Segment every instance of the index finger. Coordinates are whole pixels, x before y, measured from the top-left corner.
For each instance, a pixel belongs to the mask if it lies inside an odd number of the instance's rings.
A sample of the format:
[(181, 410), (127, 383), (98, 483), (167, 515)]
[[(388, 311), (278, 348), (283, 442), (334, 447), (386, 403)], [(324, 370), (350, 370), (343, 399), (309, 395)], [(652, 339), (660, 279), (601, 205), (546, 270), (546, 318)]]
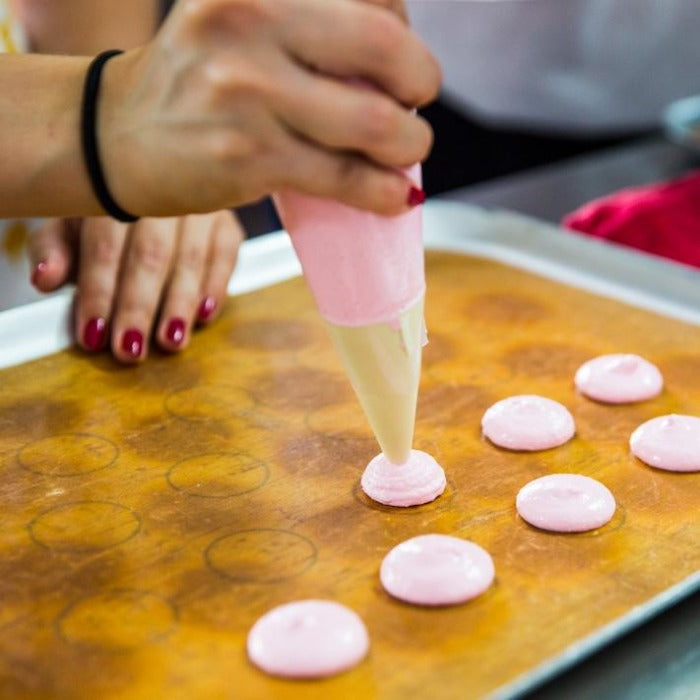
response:
[(402, 0), (360, 0), (366, 3), (384, 7), (391, 11), (403, 20), (407, 24), (409, 24), (409, 20), (405, 2)]
[(287, 0), (279, 10), (285, 13), (281, 27), (283, 45), (297, 60), (321, 72), (340, 77), (360, 77), (368, 80), (394, 97), (398, 102), (411, 107), (421, 106), (436, 98), (440, 88), (441, 74), (438, 63), (422, 40), (393, 12), (384, 6), (356, 0), (303, 0)]

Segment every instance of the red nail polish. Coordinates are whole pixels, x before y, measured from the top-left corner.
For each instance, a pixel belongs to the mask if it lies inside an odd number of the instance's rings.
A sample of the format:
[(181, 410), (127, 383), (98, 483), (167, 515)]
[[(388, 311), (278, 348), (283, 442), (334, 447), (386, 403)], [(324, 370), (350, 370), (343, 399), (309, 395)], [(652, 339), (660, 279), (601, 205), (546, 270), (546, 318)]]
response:
[(105, 319), (98, 317), (89, 319), (85, 326), (83, 333), (83, 343), (85, 348), (92, 352), (102, 349), (106, 334), (106, 329), (107, 325)]
[(410, 206), (416, 206), (421, 204), (425, 201), (426, 197), (425, 191), (423, 189), (412, 186), (409, 191), (407, 202)]
[(142, 352), (143, 346), (143, 335), (138, 329), (128, 329), (124, 334), (122, 338), (122, 350), (128, 354), (131, 357), (135, 359), (139, 358)]
[(39, 261), (35, 266), (31, 276), (31, 283), (35, 286), (37, 285), (40, 277), (46, 270), (48, 266), (47, 262), (43, 261)]
[(185, 335), (185, 322), (181, 317), (171, 319), (167, 327), (166, 334), (167, 339), (174, 345), (178, 346), (183, 342)]
[(215, 310), (217, 305), (216, 299), (211, 296), (206, 296), (202, 301), (200, 305), (198, 313), (198, 317), (199, 321), (207, 321), (211, 317)]

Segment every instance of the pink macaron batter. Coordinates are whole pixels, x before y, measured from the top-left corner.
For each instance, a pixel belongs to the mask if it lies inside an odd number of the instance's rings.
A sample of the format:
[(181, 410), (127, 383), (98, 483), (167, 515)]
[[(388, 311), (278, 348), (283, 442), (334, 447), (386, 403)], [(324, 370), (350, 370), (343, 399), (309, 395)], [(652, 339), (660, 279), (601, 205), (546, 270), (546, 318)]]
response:
[(683, 472), (700, 472), (700, 418), (693, 416), (671, 414), (654, 418), (640, 425), (630, 436), (630, 447), (633, 454), (648, 465), (668, 471)]
[(247, 645), (248, 654), (252, 663), (268, 674), (288, 678), (319, 678), (334, 675), (354, 666), (364, 659), (369, 649), (369, 638), (365, 625), (355, 612), (334, 601), (310, 599), (289, 603), (276, 607), (258, 619), (248, 634)]
[(616, 404), (637, 402), (650, 399), (658, 395), (663, 390), (663, 378), (658, 368), (646, 359), (634, 354), (609, 354), (596, 357), (584, 363), (576, 372), (574, 382), (578, 391), (592, 399), (605, 403)]
[(538, 478), (525, 485), (518, 493), (516, 499), (516, 506), (518, 513), (524, 520), (538, 528), (551, 531), (568, 533), (589, 531), (600, 527), (609, 522), (616, 510), (615, 500), (611, 492), (600, 482), (584, 475), (563, 473), (557, 473)]
[(385, 590), (394, 597), (416, 605), (433, 606), (455, 605), (474, 598), (487, 590), (494, 580), (495, 570), (492, 558), (483, 548), (472, 542), (456, 537), (438, 534), (425, 534), (407, 540), (397, 545), (385, 556), (380, 569), (380, 579)]
[(362, 489), (372, 499), (382, 504), (401, 507), (407, 507), (419, 505), (435, 500), (446, 488), (446, 478), (444, 470), (429, 454), (418, 450), (411, 450), (407, 461), (399, 465), (392, 463), (381, 453), (370, 461), (361, 478)]
[(482, 429), (484, 436), (496, 445), (510, 450), (533, 451), (549, 449), (560, 445), (572, 438), (575, 433), (575, 424), (572, 415), (563, 405), (551, 399), (536, 395), (516, 395), (497, 402), (487, 410), (482, 418)]

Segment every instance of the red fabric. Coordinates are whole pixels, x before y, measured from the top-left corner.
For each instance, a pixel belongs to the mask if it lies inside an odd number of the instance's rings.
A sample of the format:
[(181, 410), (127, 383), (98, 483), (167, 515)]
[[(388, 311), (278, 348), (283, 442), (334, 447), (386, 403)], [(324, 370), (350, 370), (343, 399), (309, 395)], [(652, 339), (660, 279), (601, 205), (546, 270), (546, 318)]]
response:
[(700, 268), (700, 170), (673, 181), (626, 189), (588, 203), (563, 218), (562, 223), (564, 227), (691, 265)]

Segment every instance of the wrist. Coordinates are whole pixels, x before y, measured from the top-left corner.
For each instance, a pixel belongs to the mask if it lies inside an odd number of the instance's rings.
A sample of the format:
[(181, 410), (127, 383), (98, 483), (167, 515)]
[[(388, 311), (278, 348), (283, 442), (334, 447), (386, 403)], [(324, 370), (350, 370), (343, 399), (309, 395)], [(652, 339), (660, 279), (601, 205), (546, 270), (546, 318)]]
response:
[(143, 177), (144, 171), (140, 156), (140, 133), (133, 116), (135, 112), (133, 98), (140, 68), (140, 49), (112, 57), (103, 67), (97, 104), (96, 123), (97, 146), (103, 175), (108, 191), (119, 207), (137, 216), (147, 214), (152, 211), (154, 202), (147, 178)]

